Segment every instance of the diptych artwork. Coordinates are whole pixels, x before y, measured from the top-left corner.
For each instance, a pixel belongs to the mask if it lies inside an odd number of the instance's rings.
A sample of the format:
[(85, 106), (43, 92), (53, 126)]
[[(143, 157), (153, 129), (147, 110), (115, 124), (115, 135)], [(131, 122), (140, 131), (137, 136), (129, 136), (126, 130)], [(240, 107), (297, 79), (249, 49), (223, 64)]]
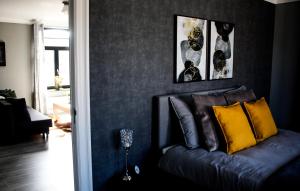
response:
[(233, 59), (234, 51), (233, 53), (234, 41), (234, 24), (225, 22), (213, 21), (209, 21), (204, 19), (182, 16), (176, 16), (177, 21), (176, 58), (176, 82), (180, 83), (185, 82), (201, 81), (207, 79), (212, 80), (233, 78)]
[(234, 25), (230, 23), (219, 22), (217, 21), (212, 21), (211, 24), (211, 30), (210, 49), (211, 47), (210, 54), (210, 79), (221, 79), (232, 78), (233, 76), (233, 55), (234, 33)]
[(206, 49), (207, 21), (202, 19), (181, 16), (177, 16), (177, 51), (176, 74), (176, 82), (188, 82), (206, 80)]

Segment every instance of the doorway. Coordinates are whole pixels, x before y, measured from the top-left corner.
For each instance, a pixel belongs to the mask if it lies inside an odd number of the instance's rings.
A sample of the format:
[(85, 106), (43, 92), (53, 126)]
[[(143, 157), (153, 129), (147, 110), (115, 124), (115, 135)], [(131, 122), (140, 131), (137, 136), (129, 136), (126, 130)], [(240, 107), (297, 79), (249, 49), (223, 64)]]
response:
[(53, 122), (53, 126), (52, 130), (59, 129), (67, 133), (72, 133), (71, 124), (71, 114), (70, 110), (71, 106), (70, 91), (71, 93), (70, 78), (70, 46), (69, 48), (70, 40), (70, 33), (69, 29), (49, 28), (44, 28), (44, 45), (45, 49), (44, 52), (45, 64), (47, 72), (45, 78), (47, 82), (47, 114), (52, 117)]
[[(71, 67), (71, 85), (74, 89), (71, 92), (72, 109), (71, 107), (72, 121), (72, 136), (74, 171), (74, 178), (75, 190), (93, 191), (92, 174), (91, 151), (90, 115), (89, 78), (89, 0), (69, 0), (70, 27), (69, 27), (72, 32), (70, 49), (72, 57), (70, 57)], [(44, 15), (46, 11), (50, 10), (48, 4), (50, 2), (57, 2), (61, 5), (62, 1), (58, 0), (45, 0), (37, 2), (36, 0), (22, 1), (6, 0), (8, 1), (0, 1), (0, 22), (13, 23), (32, 24), (32, 14), (36, 14), (40, 16)], [(9, 67), (4, 68), (0, 67), (0, 72), (4, 71), (0, 76), (0, 78), (4, 77), (4, 80), (1, 79), (0, 88), (2, 88), (2, 82), (11, 82), (15, 81), (9, 79), (17, 77), (20, 78), (23, 76), (16, 74), (12, 75), (8, 75), (6, 71), (8, 69), (13, 69), (13, 71), (24, 70), (28, 70), (29, 66), (21, 67), (18, 65), (14, 68), (10, 62)], [(27, 86), (23, 85), (27, 79), (17, 82), (17, 84), (21, 84), (23, 88), (19, 88), (17, 92), (23, 94), (22, 96), (27, 97), (30, 103), (31, 92), (26, 92)], [(22, 51), (17, 51), (17, 49), (13, 49), (12, 58), (19, 58)], [(39, 9), (37, 4), (42, 4), (47, 5), (47, 9)], [(10, 83), (9, 87), (16, 85), (16, 83)], [(63, 9), (60, 5), (57, 9), (59, 11)], [(18, 47), (22, 47), (20, 43), (17, 41)], [(25, 59), (15, 63), (20, 63), (25, 61)], [(17, 39), (19, 35), (15, 35), (15, 39)], [(1, 189), (3, 184), (0, 180)], [(30, 14), (23, 14), (27, 11)], [(16, 56), (15, 52), (18, 52), (18, 56)], [(2, 173), (1, 177), (6, 177)], [(20, 3), (18, 6), (15, 2)], [(23, 176), (22, 180), (26, 181)], [(29, 81), (29, 86), (32, 84)], [(40, 148), (43, 149), (42, 145)], [(6, 55), (8, 54), (6, 50)]]
[[(59, 45), (51, 43), (45, 46), (45, 62), (49, 62), (43, 70), (48, 78), (45, 99), (46, 110), (41, 111), (37, 108), (43, 115), (47, 115), (54, 119), (54, 125), (58, 128), (55, 130), (50, 128), (50, 133), (48, 139), (44, 139), (41, 134), (32, 135), (29, 140), (22, 141), (15, 144), (5, 146), (0, 148), (0, 159), (0, 167), (1, 171), (0, 178), (0, 186), (2, 190), (15, 188), (21, 190), (74, 190), (72, 147), (75, 143), (71, 140), (76, 136), (72, 135), (70, 96), (71, 98), (72, 79), (70, 82), (70, 69), (66, 66), (70, 61), (70, 47), (66, 46), (63, 47)], [(66, 17), (65, 13), (53, 14), (51, 19), (43, 16), (52, 9), (55, 11), (61, 11), (66, 10), (67, 1), (62, 1), (44, 0), (43, 2), (36, 0), (32, 0), (24, 2), (20, 1), (1, 1), (0, 22), (12, 27), (27, 28), (26, 30), (31, 27), (33, 19), (45, 25), (44, 35), (48, 29), (48, 31), (60, 30), (61, 31), (69, 29), (61, 26), (61, 21), (65, 20), (60, 18), (60, 23), (54, 24), (53, 15), (60, 15)], [(20, 79), (23, 75), (13, 74), (15, 83), (1, 84), (0, 88), (6, 88), (15, 89), (18, 97), (24, 97), (30, 107), (34, 107), (34, 102), (30, 103), (31, 101), (28, 94), (31, 90), (27, 91), (19, 88), (18, 84), (25, 83), (26, 80)], [(17, 51), (9, 48), (13, 45), (11, 40), (7, 38), (8, 35), (2, 38), (6, 41), (7, 49), (6, 53), (11, 56), (7, 58), (7, 67), (0, 69), (5, 72), (9, 71), (12, 65), (11, 61), (13, 57), (11, 52), (15, 52), (15, 58), (21, 54), (16, 55)], [(30, 67), (24, 67), (24, 76), (30, 76), (32, 73), (27, 69)], [(51, 38), (49, 34), (44, 36), (44, 43)], [(35, 11), (44, 18), (38, 18), (33, 15)], [(52, 40), (56, 38), (56, 41), (62, 37), (56, 35)], [(27, 84), (27, 90), (32, 86)], [(14, 10), (19, 14), (13, 15)], [(15, 46), (21, 45), (16, 41)], [(53, 59), (54, 63), (49, 64)], [(5, 79), (7, 82), (12, 80)], [(18, 62), (19, 65), (24, 62)], [(18, 18), (14, 16), (22, 16)], [(57, 5), (52, 4), (57, 2)], [(46, 9), (41, 8), (46, 6)], [(9, 14), (2, 16), (7, 13)]]

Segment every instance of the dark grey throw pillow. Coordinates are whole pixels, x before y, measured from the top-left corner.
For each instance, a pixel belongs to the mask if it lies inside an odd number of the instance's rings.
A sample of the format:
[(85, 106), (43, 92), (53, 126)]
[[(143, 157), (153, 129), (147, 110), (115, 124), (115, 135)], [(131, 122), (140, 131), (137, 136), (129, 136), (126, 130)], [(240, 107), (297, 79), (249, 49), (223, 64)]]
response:
[(187, 148), (192, 149), (199, 147), (200, 145), (197, 128), (193, 115), (190, 108), (189, 107), (185, 102), (178, 98), (172, 97), (170, 97), (170, 101), (173, 108), (176, 114), (179, 121), (185, 142)]
[(237, 102), (242, 102), (240, 103), (252, 101), (256, 100), (256, 96), (253, 90), (252, 89), (248, 90), (243, 90), (232, 92), (223, 93), (226, 99), (228, 105), (231, 105)]
[(201, 140), (203, 139), (207, 148), (209, 151), (213, 151), (217, 150), (219, 146), (219, 142), (218, 138), (213, 119), (213, 115), (211, 111), (211, 106), (218, 105), (226, 105), (226, 101), (223, 95), (192, 95), (194, 101), (195, 107), (195, 120), (197, 124), (198, 128), (198, 130), (201, 136), (200, 138)]
[(224, 94), (227, 93), (234, 93), (247, 90), (247, 87), (243, 85), (241, 86), (239, 86), (233, 89), (225, 91)]

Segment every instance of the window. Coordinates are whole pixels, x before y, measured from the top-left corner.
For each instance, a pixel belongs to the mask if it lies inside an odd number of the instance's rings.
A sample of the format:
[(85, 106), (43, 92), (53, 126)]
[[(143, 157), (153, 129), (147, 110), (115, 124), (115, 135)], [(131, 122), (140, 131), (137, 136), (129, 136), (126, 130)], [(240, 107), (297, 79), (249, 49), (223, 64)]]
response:
[(45, 63), (47, 66), (47, 83), (48, 89), (54, 89), (55, 87), (55, 76), (59, 76), (62, 80), (61, 84), (63, 88), (69, 88), (70, 86), (70, 77), (69, 72), (70, 74), (69, 65), (69, 31), (65, 30), (51, 29), (45, 29), (44, 33), (45, 55)]

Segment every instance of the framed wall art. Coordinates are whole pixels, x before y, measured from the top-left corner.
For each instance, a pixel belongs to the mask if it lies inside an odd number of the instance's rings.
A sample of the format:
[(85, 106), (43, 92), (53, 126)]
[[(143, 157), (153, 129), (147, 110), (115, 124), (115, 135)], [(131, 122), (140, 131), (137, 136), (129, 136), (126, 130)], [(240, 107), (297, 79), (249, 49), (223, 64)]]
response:
[(6, 66), (6, 60), (5, 47), (5, 43), (2, 41), (0, 41), (0, 66)]
[(232, 78), (233, 76), (233, 58), (234, 54), (233, 50), (234, 44), (234, 24), (230, 23), (215, 21), (211, 21), (210, 26), (210, 67), (209, 65), (210, 71), (210, 80), (221, 79), (225, 79)]
[(177, 27), (176, 36), (177, 36), (176, 43), (176, 83), (199, 81), (206, 80), (206, 74), (207, 70), (206, 66), (207, 56), (206, 52), (207, 45), (206, 47), (207, 35), (207, 20), (198, 18), (182, 16), (176, 16)]

